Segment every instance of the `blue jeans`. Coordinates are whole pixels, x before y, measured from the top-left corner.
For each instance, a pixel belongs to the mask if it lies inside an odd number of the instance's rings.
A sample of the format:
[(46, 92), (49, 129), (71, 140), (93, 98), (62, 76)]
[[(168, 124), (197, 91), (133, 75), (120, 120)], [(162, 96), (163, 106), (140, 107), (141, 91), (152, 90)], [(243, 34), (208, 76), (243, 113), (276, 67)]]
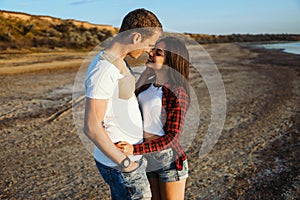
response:
[(123, 172), (119, 170), (106, 166), (96, 161), (96, 165), (100, 173), (105, 181), (109, 184), (111, 192), (111, 200), (121, 200), (144, 199), (151, 199), (151, 194), (150, 185), (147, 178), (146, 174), (146, 170), (147, 162), (145, 158), (140, 159), (140, 164), (138, 168), (131, 172)]

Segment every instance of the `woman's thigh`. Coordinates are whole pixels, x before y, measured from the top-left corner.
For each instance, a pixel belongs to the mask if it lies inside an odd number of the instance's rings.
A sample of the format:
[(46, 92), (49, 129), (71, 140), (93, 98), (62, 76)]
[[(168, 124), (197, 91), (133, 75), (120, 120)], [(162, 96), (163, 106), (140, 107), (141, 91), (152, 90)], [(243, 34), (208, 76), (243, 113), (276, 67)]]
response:
[(181, 179), (183, 180), (172, 182), (159, 182), (160, 193), (161, 199), (174, 200), (184, 200), (185, 191), (186, 179)]

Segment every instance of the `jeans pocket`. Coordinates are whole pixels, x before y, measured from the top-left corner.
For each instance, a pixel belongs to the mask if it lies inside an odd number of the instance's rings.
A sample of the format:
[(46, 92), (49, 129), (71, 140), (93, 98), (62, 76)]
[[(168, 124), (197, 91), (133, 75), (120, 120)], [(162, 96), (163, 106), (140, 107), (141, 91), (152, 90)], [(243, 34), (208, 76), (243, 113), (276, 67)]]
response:
[(147, 172), (154, 171), (161, 169), (168, 166), (174, 161), (174, 156), (173, 151), (170, 147), (169, 149), (163, 150), (164, 151), (154, 152), (150, 154), (146, 154), (148, 155), (146, 157), (148, 161)]
[(159, 152), (155, 152), (153, 155), (153, 159), (160, 163), (169, 163), (173, 161), (173, 150), (170, 148)]

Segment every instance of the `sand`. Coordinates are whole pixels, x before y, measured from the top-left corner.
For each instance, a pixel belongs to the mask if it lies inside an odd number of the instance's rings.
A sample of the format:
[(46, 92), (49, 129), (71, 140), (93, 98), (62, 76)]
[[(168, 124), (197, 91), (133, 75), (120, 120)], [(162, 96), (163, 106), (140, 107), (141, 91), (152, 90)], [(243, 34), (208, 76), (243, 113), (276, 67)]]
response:
[[(226, 120), (217, 143), (205, 158), (198, 158), (199, 151), (210, 122), (210, 97), (203, 79), (192, 70), (191, 79), (191, 84), (196, 92), (201, 112), (199, 128), (187, 151), (190, 172), (186, 188), (186, 199), (296, 199), (300, 197), (300, 165), (299, 161), (300, 153), (299, 115), (300, 89), (300, 56), (288, 54), (275, 50), (256, 49), (247, 47), (243, 44), (212, 44), (203, 46), (212, 58), (221, 73), (226, 92), (227, 104)], [(97, 170), (92, 156), (83, 145), (77, 133), (72, 114), (72, 89), (78, 68), (88, 52), (47, 52), (49, 53), (1, 54), (0, 67), (0, 73), (1, 85), (0, 89), (1, 99), (0, 128), (1, 164), (0, 199), (109, 199), (109, 190)]]

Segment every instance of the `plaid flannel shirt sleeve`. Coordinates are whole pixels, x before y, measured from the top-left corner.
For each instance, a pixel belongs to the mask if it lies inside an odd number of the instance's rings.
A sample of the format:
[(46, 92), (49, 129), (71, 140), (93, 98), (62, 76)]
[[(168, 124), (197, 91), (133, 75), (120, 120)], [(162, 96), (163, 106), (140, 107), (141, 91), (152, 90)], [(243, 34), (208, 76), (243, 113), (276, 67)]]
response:
[(186, 92), (182, 87), (177, 88), (173, 91), (170, 90), (163, 87), (162, 107), (167, 111), (162, 113), (162, 118), (165, 123), (164, 127), (165, 135), (158, 139), (152, 140), (148, 142), (142, 142), (144, 143), (134, 145), (134, 154), (144, 154), (165, 149), (170, 148), (170, 147), (174, 149), (178, 152), (182, 151), (180, 147), (180, 138), (182, 131), (184, 123), (185, 116), (189, 105), (189, 97)]

